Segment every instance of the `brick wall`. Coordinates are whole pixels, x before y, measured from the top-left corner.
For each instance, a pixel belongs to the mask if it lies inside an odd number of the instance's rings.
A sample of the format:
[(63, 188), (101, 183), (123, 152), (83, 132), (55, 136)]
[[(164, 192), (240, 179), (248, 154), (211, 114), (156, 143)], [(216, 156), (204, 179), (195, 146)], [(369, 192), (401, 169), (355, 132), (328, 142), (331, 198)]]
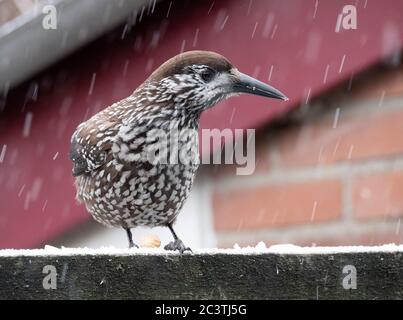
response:
[(257, 134), (257, 170), (252, 176), (236, 176), (232, 167), (224, 166), (212, 166), (208, 168), (213, 183), (211, 198), (215, 229), (220, 247), (232, 247), (234, 243), (246, 245), (264, 241), (268, 244), (281, 243), (291, 243), (303, 245), (372, 245), (391, 242), (402, 243), (403, 231), (399, 221), (403, 216), (403, 65), (394, 68), (378, 67), (354, 78), (341, 86), (301, 107), (288, 117)]

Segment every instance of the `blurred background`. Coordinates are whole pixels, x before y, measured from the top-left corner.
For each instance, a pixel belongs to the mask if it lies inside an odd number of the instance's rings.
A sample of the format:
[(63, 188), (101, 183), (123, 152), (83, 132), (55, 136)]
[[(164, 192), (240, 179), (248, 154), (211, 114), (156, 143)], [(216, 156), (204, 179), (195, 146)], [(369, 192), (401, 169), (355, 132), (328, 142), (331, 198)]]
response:
[[(177, 232), (189, 247), (232, 247), (236, 242), (240, 245), (291, 243), (301, 245), (371, 245), (394, 242), (402, 244), (403, 190), (403, 68), (400, 55), (403, 42), (403, 2), (398, 0), (375, 1), (265, 0), (121, 0), (117, 1), (97, 0), (0, 0), (0, 248), (36, 248), (44, 245), (94, 247), (108, 246), (127, 247), (124, 230), (109, 229), (94, 222), (83, 206), (76, 202), (68, 150), (71, 135), (77, 125), (108, 105), (129, 95), (161, 63), (180, 52), (197, 49), (217, 51), (227, 57), (238, 69), (278, 88), (291, 99), (285, 103), (248, 95), (228, 100), (203, 115), (202, 128), (256, 129), (256, 171), (250, 176), (238, 176), (233, 165), (201, 165), (191, 196), (178, 219)], [(157, 233), (165, 243), (170, 239), (169, 230), (156, 228), (133, 230), (136, 241), (145, 234)]]

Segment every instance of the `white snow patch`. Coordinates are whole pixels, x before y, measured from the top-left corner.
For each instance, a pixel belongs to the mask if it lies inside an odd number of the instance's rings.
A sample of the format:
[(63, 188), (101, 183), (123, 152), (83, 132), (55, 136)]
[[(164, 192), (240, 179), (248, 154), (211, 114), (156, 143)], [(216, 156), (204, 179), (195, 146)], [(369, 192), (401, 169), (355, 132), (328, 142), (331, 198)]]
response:
[[(316, 254), (358, 253), (381, 252), (403, 252), (403, 245), (389, 244), (378, 246), (347, 246), (325, 247), (302, 247), (291, 244), (274, 245), (267, 248), (264, 242), (260, 242), (254, 247), (249, 246), (241, 248), (238, 244), (235, 244), (233, 249), (218, 249), (214, 248), (208, 249), (199, 249), (194, 251), (194, 255), (211, 254), (226, 254), (245, 255), (268, 254), (297, 254), (301, 255)], [(104, 247), (96, 249), (84, 248), (68, 248), (64, 247), (60, 248), (47, 245), (42, 249), (26, 249), (22, 250), (16, 249), (8, 249), (0, 250), (0, 257), (13, 256), (65, 256), (88, 255), (176, 255), (180, 253), (168, 251), (161, 248), (137, 248), (127, 249), (111, 247)]]
[(385, 252), (403, 252), (403, 245), (397, 245), (393, 243), (377, 246), (345, 246), (323, 247), (302, 247), (290, 244), (274, 245), (268, 248), (267, 250), (269, 253), (288, 254), (324, 254), (347, 253), (352, 253)]

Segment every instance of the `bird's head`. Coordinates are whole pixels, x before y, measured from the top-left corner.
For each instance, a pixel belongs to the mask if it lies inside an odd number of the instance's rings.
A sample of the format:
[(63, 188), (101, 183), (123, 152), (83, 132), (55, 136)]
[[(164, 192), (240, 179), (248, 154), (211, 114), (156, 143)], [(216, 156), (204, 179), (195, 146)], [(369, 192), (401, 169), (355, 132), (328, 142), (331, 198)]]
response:
[(162, 101), (165, 94), (167, 100), (174, 101), (175, 106), (201, 111), (213, 106), (220, 101), (231, 96), (243, 93), (247, 93), (276, 99), (289, 100), (286, 96), (278, 90), (260, 81), (238, 71), (226, 58), (219, 54), (207, 51), (190, 51), (178, 55), (168, 60), (152, 73), (146, 82), (155, 88)]

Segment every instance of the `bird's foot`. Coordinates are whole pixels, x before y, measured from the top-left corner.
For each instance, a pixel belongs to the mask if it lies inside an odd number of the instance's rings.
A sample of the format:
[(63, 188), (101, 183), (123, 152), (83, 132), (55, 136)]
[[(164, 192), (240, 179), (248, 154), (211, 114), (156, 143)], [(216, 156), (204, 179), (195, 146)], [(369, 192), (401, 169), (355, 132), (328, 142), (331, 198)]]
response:
[(138, 248), (140, 247), (136, 244), (132, 242), (132, 243), (129, 244), (129, 249), (134, 248)]
[(165, 250), (174, 251), (179, 251), (181, 254), (185, 252), (185, 251), (189, 251), (192, 253), (194, 252), (188, 247), (186, 247), (182, 241), (183, 240), (177, 239), (167, 244), (164, 248)]
[(140, 248), (139, 247), (138, 245), (134, 243), (132, 235), (130, 228), (124, 228), (127, 234), (127, 236), (129, 244), (129, 249), (134, 248), (132, 247), (136, 248)]

